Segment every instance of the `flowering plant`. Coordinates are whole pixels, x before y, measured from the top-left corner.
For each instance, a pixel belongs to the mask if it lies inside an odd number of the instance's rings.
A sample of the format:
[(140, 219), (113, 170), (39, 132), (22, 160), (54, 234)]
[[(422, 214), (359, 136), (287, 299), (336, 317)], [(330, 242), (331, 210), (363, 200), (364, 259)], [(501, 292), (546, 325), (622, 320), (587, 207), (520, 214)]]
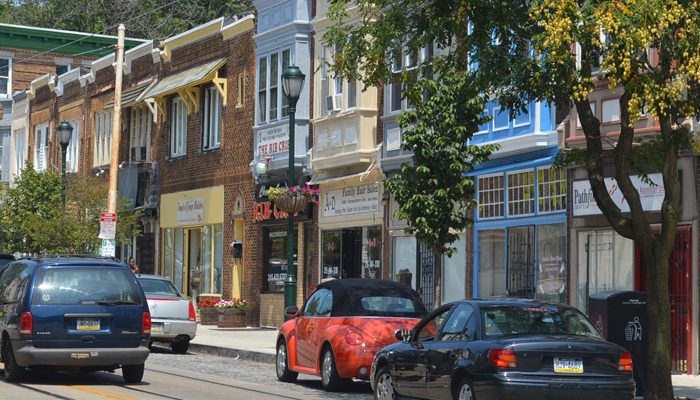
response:
[(218, 311), (223, 312), (230, 309), (236, 309), (241, 311), (245, 311), (247, 307), (247, 301), (239, 298), (235, 298), (231, 300), (219, 300), (215, 305)]
[(206, 298), (206, 297), (200, 299), (197, 304), (199, 309), (200, 308), (214, 308), (216, 304), (219, 300), (214, 298)]
[(308, 201), (313, 201), (318, 205), (318, 195), (320, 190), (311, 186), (307, 184), (302, 185), (304, 186), (280, 187), (273, 187), (268, 189), (268, 199), (273, 200), (278, 199), (284, 197), (291, 197), (301, 195), (307, 198)]

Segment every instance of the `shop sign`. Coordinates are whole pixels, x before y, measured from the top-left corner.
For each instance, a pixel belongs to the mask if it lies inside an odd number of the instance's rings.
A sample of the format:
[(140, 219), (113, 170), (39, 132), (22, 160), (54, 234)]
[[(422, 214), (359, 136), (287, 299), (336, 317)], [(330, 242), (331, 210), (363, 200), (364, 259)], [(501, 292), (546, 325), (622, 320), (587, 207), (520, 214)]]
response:
[(197, 198), (178, 200), (177, 204), (177, 215), (178, 225), (201, 224), (204, 220), (204, 198), (201, 197)]
[(358, 213), (378, 212), (380, 202), (379, 193), (379, 182), (373, 184), (367, 185), (350, 186), (345, 188), (325, 191), (321, 191), (321, 203), (320, 205), (323, 209), (323, 217), (329, 217), (340, 216)]
[(257, 142), (257, 156), (263, 156), (281, 152), (288, 152), (289, 148), (289, 143), (288, 126), (285, 124), (267, 129), (262, 129), (257, 132), (258, 141)]
[[(253, 219), (256, 222), (269, 221), (267, 220), (274, 221), (280, 219), (285, 219), (289, 216), (287, 213), (277, 208), (273, 202), (269, 201), (268, 196), (268, 191), (270, 187), (274, 187), (284, 182), (274, 183), (257, 185), (256, 198), (257, 201), (253, 203), (252, 209)], [(308, 208), (295, 216), (295, 220), (307, 220), (311, 214), (311, 202)]]
[[(643, 211), (660, 211), (665, 194), (665, 190), (661, 173), (657, 173), (647, 175), (653, 184), (643, 182), (640, 176), (636, 175), (630, 177), (634, 187), (639, 193)], [(592, 215), (601, 215), (602, 213), (595, 200), (591, 186), (588, 180), (573, 181), (573, 213), (574, 217)], [(623, 195), (614, 178), (605, 178), (605, 184), (614, 203), (625, 213), (630, 211), (629, 205)]]

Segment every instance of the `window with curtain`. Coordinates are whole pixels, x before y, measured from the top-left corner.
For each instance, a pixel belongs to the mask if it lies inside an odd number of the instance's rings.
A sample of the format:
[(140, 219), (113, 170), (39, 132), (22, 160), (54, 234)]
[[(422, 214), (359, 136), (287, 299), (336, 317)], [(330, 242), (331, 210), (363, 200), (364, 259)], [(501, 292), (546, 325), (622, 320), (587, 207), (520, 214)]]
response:
[(40, 171), (46, 171), (47, 167), (48, 139), (48, 124), (41, 124), (36, 126), (35, 125), (34, 136), (34, 158), (33, 162), (35, 170)]
[(73, 120), (69, 122), (69, 123), (73, 129), (72, 132), (71, 137), (66, 153), (66, 171), (70, 173), (78, 173), (79, 161), (80, 137), (80, 124), (78, 120)]
[(19, 175), (24, 168), (26, 163), (25, 153), (26, 151), (26, 129), (18, 129), (14, 131), (15, 141), (15, 149), (16, 173)]
[(222, 99), (215, 86), (210, 86), (205, 89), (205, 92), (203, 118), (203, 130), (202, 134), (203, 140), (203, 150), (209, 150), (220, 147), (221, 135)]
[(112, 111), (101, 111), (95, 113), (94, 118), (95, 143), (94, 166), (102, 166), (110, 163), (111, 155)]
[(177, 96), (171, 100), (170, 115), (170, 157), (178, 157), (186, 155), (187, 145), (187, 119), (188, 117), (186, 105), (181, 97)]
[(130, 107), (130, 161), (149, 161), (149, 154), (152, 123), (152, 119), (150, 111), (144, 106)]

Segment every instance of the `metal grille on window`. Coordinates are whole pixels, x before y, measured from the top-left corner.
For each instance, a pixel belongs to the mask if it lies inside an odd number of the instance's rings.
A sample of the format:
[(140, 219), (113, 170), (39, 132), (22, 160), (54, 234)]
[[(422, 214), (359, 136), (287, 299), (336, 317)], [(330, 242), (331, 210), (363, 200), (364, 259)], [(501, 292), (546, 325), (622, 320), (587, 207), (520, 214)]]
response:
[(526, 171), (508, 174), (508, 215), (533, 215), (535, 210), (534, 175), (534, 171)]
[(418, 251), (419, 271), (420, 279), (419, 292), (422, 300), (428, 310), (431, 310), (434, 306), (434, 292), (435, 288), (434, 281), (436, 255), (431, 247), (423, 243), (419, 242)]
[(504, 179), (502, 175), (496, 175), (494, 176), (486, 176), (478, 178), (478, 210), (480, 219), (503, 217), (504, 201), (504, 186), (503, 188)]
[(522, 226), (508, 229), (508, 277), (508, 295), (514, 297), (533, 298), (535, 293), (534, 282), (534, 226)]

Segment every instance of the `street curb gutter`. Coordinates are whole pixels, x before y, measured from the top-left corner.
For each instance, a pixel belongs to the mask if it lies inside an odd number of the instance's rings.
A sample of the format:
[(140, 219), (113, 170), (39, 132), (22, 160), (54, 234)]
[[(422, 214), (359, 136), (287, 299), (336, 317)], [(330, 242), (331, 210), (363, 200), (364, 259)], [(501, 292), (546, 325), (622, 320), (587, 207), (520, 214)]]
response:
[(194, 353), (218, 356), (223, 357), (253, 361), (262, 363), (273, 364), (275, 363), (276, 355), (274, 354), (239, 349), (229, 348), (200, 344), (190, 343), (189, 350)]

